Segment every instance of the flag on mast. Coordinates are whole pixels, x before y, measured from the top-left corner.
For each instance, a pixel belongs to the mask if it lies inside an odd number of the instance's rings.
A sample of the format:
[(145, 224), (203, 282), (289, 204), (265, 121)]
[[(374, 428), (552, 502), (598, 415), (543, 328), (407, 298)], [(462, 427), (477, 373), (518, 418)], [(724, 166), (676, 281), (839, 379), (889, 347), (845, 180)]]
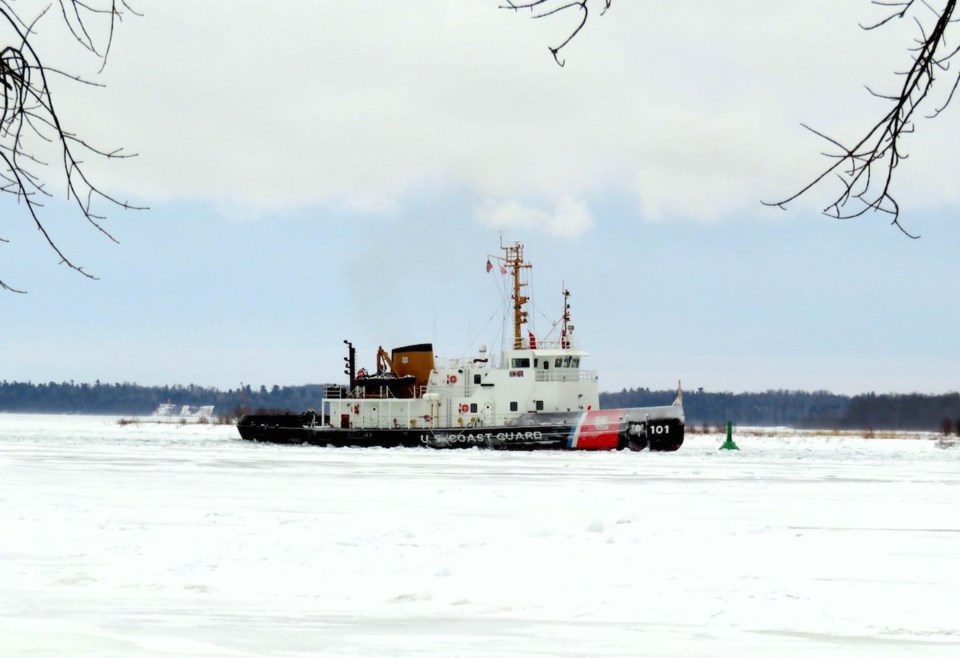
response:
[(492, 271), (493, 267), (493, 266), (489, 258), (488, 259), (486, 263), (486, 272), (488, 273)]

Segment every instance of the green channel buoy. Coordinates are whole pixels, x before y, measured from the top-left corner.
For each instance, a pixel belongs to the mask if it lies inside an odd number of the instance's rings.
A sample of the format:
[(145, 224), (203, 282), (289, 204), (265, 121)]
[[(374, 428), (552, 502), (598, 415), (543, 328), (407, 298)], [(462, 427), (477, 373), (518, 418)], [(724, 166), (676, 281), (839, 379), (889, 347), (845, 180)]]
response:
[(732, 435), (732, 431), (733, 423), (728, 421), (726, 427), (726, 438), (725, 442), (721, 445), (720, 450), (740, 450), (736, 444), (733, 440)]

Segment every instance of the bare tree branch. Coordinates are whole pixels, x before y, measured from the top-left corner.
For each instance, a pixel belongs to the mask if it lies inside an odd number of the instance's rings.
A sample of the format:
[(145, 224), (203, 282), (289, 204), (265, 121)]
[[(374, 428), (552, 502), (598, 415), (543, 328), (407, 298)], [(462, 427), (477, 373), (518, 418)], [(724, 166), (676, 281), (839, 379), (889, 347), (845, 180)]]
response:
[[(112, 241), (117, 242), (101, 223), (104, 218), (94, 207), (101, 202), (127, 209), (137, 207), (105, 192), (88, 178), (83, 162), (84, 153), (108, 159), (132, 157), (119, 149), (107, 150), (96, 148), (64, 127), (55, 104), (51, 76), (83, 84), (96, 84), (56, 68), (46, 66), (32, 44), (37, 24), (50, 12), (49, 4), (27, 23), (8, 0), (0, 0), (0, 86), (2, 93), (0, 109), (0, 191), (14, 195), (61, 263), (91, 279), (95, 278), (59, 248), (42, 220), (43, 197), (52, 197), (45, 182), (51, 165), (37, 154), (52, 147), (60, 157), (59, 176), (64, 182), (67, 199), (73, 202), (84, 220)], [(74, 39), (100, 61), (102, 71), (112, 46), (116, 23), (121, 20), (125, 12), (134, 13), (125, 0), (57, 0), (62, 18)], [(0, 289), (22, 292), (1, 281)]]
[[(852, 146), (848, 147), (809, 126), (803, 126), (836, 147), (837, 152), (829, 153), (834, 162), (796, 193), (780, 201), (763, 203), (782, 208), (810, 190), (826, 178), (835, 177), (840, 181), (841, 191), (823, 211), (827, 216), (839, 219), (849, 219), (863, 216), (869, 212), (878, 212), (889, 216), (893, 225), (912, 238), (919, 237), (906, 230), (901, 222), (899, 205), (892, 194), (893, 177), (896, 168), (907, 156), (902, 147), (903, 138), (915, 130), (914, 114), (921, 105), (928, 104), (938, 74), (943, 73), (952, 77), (948, 94), (927, 118), (939, 115), (952, 100), (960, 80), (960, 69), (950, 72), (949, 65), (959, 51), (955, 46), (951, 51), (948, 45), (948, 31), (958, 20), (953, 18), (957, 0), (946, 0), (942, 9), (935, 9), (927, 1), (905, 0), (890, 2), (874, 0), (875, 5), (893, 8), (891, 12), (875, 23), (860, 26), (867, 30), (874, 30), (911, 15), (918, 28), (919, 36), (911, 49), (912, 65), (902, 73), (903, 84), (893, 94), (879, 94), (868, 88), (868, 93), (892, 103), (892, 107)], [(927, 25), (932, 21), (934, 26), (928, 32)]]
[[(533, 18), (542, 18), (552, 16), (568, 10), (578, 11), (580, 15), (580, 21), (564, 41), (557, 46), (548, 48), (558, 65), (564, 66), (565, 61), (560, 59), (559, 52), (577, 36), (586, 24), (589, 17), (588, 0), (505, 0), (506, 4), (501, 5), (501, 9), (510, 9), (515, 11), (528, 10), (533, 14)], [(610, 7), (612, 0), (602, 0), (603, 4), (600, 14), (603, 15)]]
[[(872, 95), (890, 102), (892, 106), (859, 140), (849, 147), (819, 131), (804, 125), (809, 130), (829, 143), (836, 151), (824, 154), (833, 162), (796, 193), (779, 201), (762, 203), (782, 208), (806, 193), (826, 179), (835, 177), (841, 182), (841, 192), (823, 211), (828, 216), (840, 219), (851, 219), (873, 212), (889, 215), (893, 225), (912, 238), (917, 237), (906, 230), (900, 220), (900, 207), (892, 193), (895, 168), (908, 156), (903, 149), (903, 139), (915, 130), (915, 114), (920, 107), (930, 105), (935, 83), (942, 74), (949, 81), (941, 101), (924, 118), (935, 118), (951, 103), (960, 87), (960, 65), (951, 70), (950, 65), (960, 52), (955, 35), (960, 18), (955, 18), (956, 0), (942, 0), (935, 6), (928, 0), (873, 0), (872, 4), (885, 10), (881, 19), (860, 26), (867, 31), (877, 30), (898, 19), (912, 18), (919, 32), (914, 45), (908, 49), (912, 63), (906, 71), (897, 73), (904, 78), (900, 88), (889, 94), (878, 93), (868, 87), (867, 91)], [(544, 18), (568, 11), (579, 12), (580, 21), (560, 45), (549, 48), (557, 63), (564, 66), (558, 54), (585, 26), (589, 16), (587, 0), (506, 0), (501, 8), (517, 11), (529, 10), (535, 18)], [(603, 3), (601, 14), (610, 8), (612, 0), (595, 0)]]

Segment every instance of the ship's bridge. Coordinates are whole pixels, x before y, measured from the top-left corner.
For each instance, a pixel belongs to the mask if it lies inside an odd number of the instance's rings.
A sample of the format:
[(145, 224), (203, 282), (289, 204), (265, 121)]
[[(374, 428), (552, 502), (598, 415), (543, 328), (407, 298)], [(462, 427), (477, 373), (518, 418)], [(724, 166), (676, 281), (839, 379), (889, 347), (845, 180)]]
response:
[(582, 350), (562, 349), (559, 345), (555, 348), (546, 347), (542, 348), (509, 351), (504, 354), (502, 362), (502, 368), (510, 370), (528, 369), (533, 371), (535, 381), (542, 382), (588, 382), (597, 380), (595, 371), (581, 368), (582, 360), (590, 354)]

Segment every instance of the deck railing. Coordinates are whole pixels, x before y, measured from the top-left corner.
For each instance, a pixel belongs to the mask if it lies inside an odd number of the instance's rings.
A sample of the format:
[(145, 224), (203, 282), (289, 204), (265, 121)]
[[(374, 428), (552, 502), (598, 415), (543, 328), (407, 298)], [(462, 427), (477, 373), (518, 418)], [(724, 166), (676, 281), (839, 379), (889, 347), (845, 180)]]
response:
[(558, 368), (560, 369), (542, 370), (535, 370), (535, 381), (540, 382), (587, 382), (596, 381), (597, 378), (596, 371), (591, 370), (569, 369)]

